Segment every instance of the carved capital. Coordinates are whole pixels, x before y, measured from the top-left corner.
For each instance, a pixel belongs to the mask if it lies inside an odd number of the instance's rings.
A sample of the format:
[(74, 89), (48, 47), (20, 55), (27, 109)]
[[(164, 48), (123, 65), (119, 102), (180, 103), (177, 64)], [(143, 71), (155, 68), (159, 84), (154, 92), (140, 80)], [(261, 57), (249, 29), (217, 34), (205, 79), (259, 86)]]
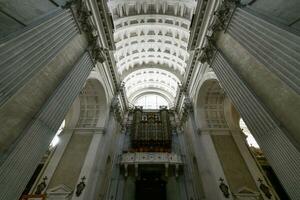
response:
[(122, 111), (121, 107), (120, 102), (117, 96), (115, 96), (111, 104), (111, 108), (113, 112), (115, 117), (120, 124), (122, 121)]
[(80, 0), (76, 0), (78, 1), (73, 1), (67, 5), (72, 6), (73, 3), (76, 10), (76, 20), (79, 24), (81, 31), (85, 32), (87, 39), (89, 47), (89, 50), (94, 61), (102, 63), (106, 60), (105, 52), (103, 52), (107, 50), (100, 46), (98, 33), (96, 28), (94, 24), (92, 22), (90, 18), (92, 16), (92, 12), (89, 10), (84, 2)]
[(182, 109), (181, 121), (181, 125), (185, 123), (187, 119), (189, 114), (193, 112), (193, 106), (191, 101), (190, 98), (186, 97), (185, 97)]
[(213, 23), (210, 27), (209, 29), (213, 31), (213, 32), (218, 31), (225, 30), (229, 22), (234, 11), (236, 7), (240, 5), (240, 1), (238, 0), (224, 0), (219, 7), (214, 13), (214, 14), (216, 17)]

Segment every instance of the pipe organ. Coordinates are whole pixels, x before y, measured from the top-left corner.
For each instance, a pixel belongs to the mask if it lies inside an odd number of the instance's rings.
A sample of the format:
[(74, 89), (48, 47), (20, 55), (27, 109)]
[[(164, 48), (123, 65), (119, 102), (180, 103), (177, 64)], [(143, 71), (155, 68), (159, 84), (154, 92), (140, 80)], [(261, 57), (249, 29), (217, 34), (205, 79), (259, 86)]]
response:
[(151, 111), (143, 111), (141, 107), (136, 107), (132, 112), (133, 118), (133, 122), (132, 120), (130, 131), (131, 129), (131, 142), (132, 146), (131, 151), (138, 152), (171, 152), (171, 132), (170, 119), (169, 114), (170, 116), (169, 110), (165, 107), (161, 107), (161, 110)]

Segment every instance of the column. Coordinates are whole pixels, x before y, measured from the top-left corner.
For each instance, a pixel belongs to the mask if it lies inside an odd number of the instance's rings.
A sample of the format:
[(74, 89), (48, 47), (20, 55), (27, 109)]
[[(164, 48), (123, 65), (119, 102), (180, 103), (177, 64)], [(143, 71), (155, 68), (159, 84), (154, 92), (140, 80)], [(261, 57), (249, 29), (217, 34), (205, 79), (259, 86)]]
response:
[(16, 143), (10, 153), (3, 158), (0, 169), (0, 200), (14, 199), (18, 199), (46, 150), (64, 118), (70, 107), (83, 86), (91, 70), (94, 66), (92, 61), (88, 53), (85, 53), (79, 60), (43, 106), (40, 111), (23, 132), (21, 138)]
[(299, 152), (288, 139), (285, 132), (272, 115), (260, 102), (247, 86), (234, 71), (224, 57), (222, 53), (218, 50), (211, 65), (215, 72), (225, 91), (232, 101), (246, 123), (249, 129), (256, 139), (266, 156), (266, 157), (277, 175), (286, 191), (292, 199), (300, 199), (300, 192), (299, 188), (300, 176), (300, 154)]
[(299, 94), (300, 94), (300, 38), (299, 34), (295, 33), (288, 27), (284, 27), (278, 24), (271, 23), (261, 16), (246, 8), (237, 8), (230, 22), (228, 29), (228, 33), (235, 39), (255, 57), (271, 71), (275, 74), (288, 85)]
[(74, 19), (70, 10), (64, 10), (60, 9), (50, 14), (45, 18), (40, 20), (39, 23), (34, 23), (25, 29), (16, 36), (16, 34), (8, 35), (11, 37), (1, 41), (0, 42), (0, 107), (12, 96), (30, 79), (56, 56), (60, 51), (78, 32)]

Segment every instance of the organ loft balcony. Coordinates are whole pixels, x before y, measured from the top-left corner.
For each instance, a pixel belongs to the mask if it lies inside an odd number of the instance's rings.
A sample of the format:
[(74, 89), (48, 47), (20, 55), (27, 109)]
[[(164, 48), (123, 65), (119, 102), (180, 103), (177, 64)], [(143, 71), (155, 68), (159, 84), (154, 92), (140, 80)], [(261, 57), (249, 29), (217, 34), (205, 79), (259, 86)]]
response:
[(125, 176), (132, 176), (130, 175), (138, 176), (146, 171), (157, 171), (161, 172), (166, 176), (178, 176), (180, 167), (183, 163), (180, 153), (179, 144), (177, 144), (177, 135), (174, 129), (174, 113), (166, 107), (161, 106), (159, 110), (145, 110), (141, 107), (135, 107), (129, 114), (127, 128), (127, 143), (123, 151), (120, 162)]

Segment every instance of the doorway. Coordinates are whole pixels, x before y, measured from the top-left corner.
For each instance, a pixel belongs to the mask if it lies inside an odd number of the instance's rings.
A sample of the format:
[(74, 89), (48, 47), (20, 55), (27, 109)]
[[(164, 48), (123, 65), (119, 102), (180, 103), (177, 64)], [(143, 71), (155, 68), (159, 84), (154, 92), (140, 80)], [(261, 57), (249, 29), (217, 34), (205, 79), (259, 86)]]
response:
[(136, 181), (136, 192), (135, 199), (138, 200), (166, 200), (166, 181), (162, 180), (161, 178), (161, 174), (157, 172), (149, 172), (149, 171), (141, 174), (141, 179)]

